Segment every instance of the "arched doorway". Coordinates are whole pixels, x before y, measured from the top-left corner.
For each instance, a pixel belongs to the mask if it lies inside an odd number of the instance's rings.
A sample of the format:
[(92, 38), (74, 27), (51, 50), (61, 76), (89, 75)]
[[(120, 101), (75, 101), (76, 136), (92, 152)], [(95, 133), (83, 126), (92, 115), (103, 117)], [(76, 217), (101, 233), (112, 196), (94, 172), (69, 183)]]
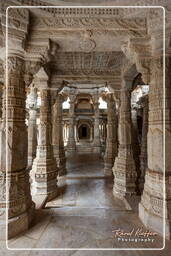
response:
[(82, 124), (79, 126), (78, 133), (79, 141), (81, 138), (81, 140), (85, 139), (83, 140), (90, 140), (90, 127), (86, 124)]

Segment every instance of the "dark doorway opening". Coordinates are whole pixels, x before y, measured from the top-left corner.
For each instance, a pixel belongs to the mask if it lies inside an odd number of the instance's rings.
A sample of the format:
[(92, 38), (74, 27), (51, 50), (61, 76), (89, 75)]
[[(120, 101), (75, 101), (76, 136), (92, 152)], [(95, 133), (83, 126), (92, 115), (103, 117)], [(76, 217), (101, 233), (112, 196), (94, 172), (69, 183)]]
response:
[(83, 138), (87, 137), (87, 127), (83, 126), (82, 127), (82, 137), (85, 137)]
[(90, 127), (86, 124), (82, 124), (78, 129), (78, 135), (79, 139), (85, 140), (89, 140), (90, 138)]

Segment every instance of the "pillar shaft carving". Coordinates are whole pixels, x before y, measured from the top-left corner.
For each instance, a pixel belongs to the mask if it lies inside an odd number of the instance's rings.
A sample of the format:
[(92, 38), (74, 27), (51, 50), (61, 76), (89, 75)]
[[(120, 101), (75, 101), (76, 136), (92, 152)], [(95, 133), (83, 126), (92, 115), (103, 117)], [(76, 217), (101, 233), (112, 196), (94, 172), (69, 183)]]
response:
[(141, 146), (140, 163), (140, 170), (141, 172), (139, 182), (139, 187), (141, 192), (143, 191), (145, 178), (145, 174), (147, 166), (147, 147), (147, 143), (148, 125), (148, 95), (147, 95), (143, 97), (141, 105), (142, 105), (143, 111), (143, 120), (142, 131)]
[[(133, 107), (135, 108), (132, 108), (131, 112), (132, 124), (132, 142), (133, 154), (136, 168), (137, 176), (137, 182), (138, 180), (139, 179), (141, 174), (140, 173), (140, 146), (138, 138), (138, 131), (137, 114), (137, 108)], [(137, 188), (139, 193), (139, 186)]]
[(3, 98), (3, 86), (0, 82), (0, 121), (2, 118), (2, 108), (3, 102), (2, 104)]
[(37, 150), (36, 157), (33, 162), (32, 172), (33, 180), (33, 194), (45, 196), (47, 201), (52, 199), (56, 197), (57, 195), (58, 190), (57, 185), (57, 176), (58, 170), (56, 165), (56, 161), (53, 155), (53, 150), (51, 142), (52, 129), (51, 120), (50, 94), (50, 93), (49, 89), (40, 89), (41, 104), (40, 109), (40, 115), (39, 134)]
[(28, 129), (28, 167), (31, 167), (34, 159), (36, 157), (37, 139), (37, 126), (36, 122), (37, 114), (37, 89), (32, 87), (31, 86), (31, 90), (29, 96), (29, 104), (28, 102), (29, 112)]
[(134, 158), (133, 156), (132, 143), (132, 134), (131, 127), (132, 129), (131, 120), (131, 95), (129, 90), (123, 89), (121, 92), (121, 103), (119, 117), (119, 145), (118, 156), (115, 160), (113, 171), (114, 173), (114, 186), (113, 191), (114, 195), (121, 198), (127, 195), (128, 195), (132, 194), (136, 192), (136, 186), (135, 184), (137, 176)]
[(106, 98), (108, 110), (107, 119), (107, 134), (106, 145), (106, 149), (104, 159), (104, 171), (105, 175), (112, 175), (112, 168), (114, 164), (115, 158), (117, 154), (117, 125), (116, 112), (116, 108), (115, 103), (113, 99), (113, 95), (107, 95), (107, 100)]
[(70, 151), (71, 152), (76, 150), (75, 133), (75, 108), (74, 110), (75, 106), (75, 97), (76, 99), (75, 95), (71, 95), (70, 97), (70, 101), (69, 118), (69, 135), (67, 145), (67, 151)]
[(99, 98), (98, 95), (94, 95), (93, 99), (94, 103), (94, 139), (93, 143), (94, 147), (94, 152), (96, 153), (100, 153), (101, 149), (100, 135), (100, 131), (99, 126), (100, 122), (99, 117), (100, 119), (99, 105), (99, 101), (98, 103)]
[(100, 144), (100, 137), (99, 122), (99, 103), (94, 103), (95, 116), (94, 121), (94, 144), (97, 146), (101, 145)]
[(148, 165), (145, 176), (145, 181), (143, 193), (139, 207), (139, 215), (142, 221), (145, 225), (162, 234), (163, 234), (163, 218), (166, 217), (166, 237), (171, 238), (171, 228), (171, 203), (170, 180), (171, 174), (170, 169), (171, 165), (170, 154), (171, 139), (170, 110), (171, 110), (170, 99), (171, 92), (170, 87), (171, 80), (170, 79), (171, 65), (170, 56), (166, 57), (166, 104), (165, 102), (166, 109), (165, 113), (166, 117), (166, 163), (165, 167), (166, 173), (166, 178), (165, 182), (166, 188), (166, 216), (163, 215), (164, 199), (164, 185), (163, 180), (164, 162), (163, 153), (164, 151), (163, 136), (164, 131), (163, 130), (163, 56), (156, 56), (152, 59), (151, 72), (151, 79), (149, 89), (149, 114), (148, 123), (149, 121), (148, 130), (147, 148), (148, 154)]
[[(8, 68), (8, 82), (7, 86), (8, 94), (8, 102), (6, 102), (6, 96), (4, 92), (3, 109), (3, 123), (7, 122), (7, 131), (1, 130), (1, 139), (2, 145), (6, 151), (0, 152), (3, 154), (3, 158), (1, 162), (0, 185), (0, 202), (1, 220), (3, 220), (5, 213), (5, 208), (8, 207), (8, 237), (10, 238), (27, 229), (33, 217), (34, 205), (32, 201), (30, 192), (29, 175), (28, 171), (26, 170), (27, 164), (27, 130), (25, 122), (25, 112), (26, 114), (25, 104), (26, 94), (25, 96), (24, 69), (24, 61), (22, 55), (12, 54), (12, 51), (11, 54), (8, 58), (8, 65), (5, 67)], [(7, 206), (5, 201), (6, 197), (5, 195), (6, 189), (6, 178), (8, 185), (8, 195)], [(6, 153), (8, 158), (7, 165), (5, 159)], [(5, 142), (5, 137), (7, 140), (7, 145)], [(2, 228), (2, 237), (3, 235), (3, 226)]]
[(58, 173), (60, 176), (66, 174), (66, 160), (64, 147), (63, 134), (62, 114), (62, 107), (63, 99), (62, 95), (58, 94), (54, 105), (53, 106), (53, 122), (52, 137), (52, 141), (54, 156), (56, 160), (58, 168), (59, 168), (59, 173)]

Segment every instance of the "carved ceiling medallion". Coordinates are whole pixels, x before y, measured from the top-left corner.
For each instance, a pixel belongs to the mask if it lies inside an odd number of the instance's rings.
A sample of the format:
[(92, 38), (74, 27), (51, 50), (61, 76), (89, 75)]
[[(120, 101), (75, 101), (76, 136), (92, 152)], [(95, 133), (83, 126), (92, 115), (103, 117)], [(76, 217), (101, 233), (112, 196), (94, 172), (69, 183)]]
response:
[(81, 41), (79, 46), (80, 50), (87, 52), (89, 52), (95, 49), (96, 45), (95, 41), (90, 39), (89, 40), (85, 40)]
[(96, 45), (95, 41), (91, 39), (92, 33), (92, 31), (90, 30), (86, 30), (83, 34), (83, 36), (82, 34), (83, 39), (81, 39), (79, 46), (80, 50), (85, 52), (89, 52), (95, 49)]

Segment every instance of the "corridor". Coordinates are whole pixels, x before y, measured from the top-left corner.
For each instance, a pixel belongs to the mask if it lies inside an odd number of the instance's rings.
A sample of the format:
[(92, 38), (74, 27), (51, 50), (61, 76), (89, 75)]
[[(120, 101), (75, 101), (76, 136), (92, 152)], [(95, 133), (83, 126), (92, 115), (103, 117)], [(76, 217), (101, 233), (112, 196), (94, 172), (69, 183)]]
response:
[[(37, 210), (35, 222), (32, 228), (21, 236), (9, 241), (9, 247), (12, 248), (72, 248), (129, 248), (140, 247), (153, 248), (158, 248), (162, 247), (162, 239), (157, 235), (149, 236), (150, 239), (154, 239), (154, 241), (139, 241), (135, 242), (127, 241), (118, 241), (114, 231), (119, 229), (129, 233), (133, 230), (132, 238), (135, 238), (135, 234), (138, 229), (147, 230), (137, 217), (136, 212), (123, 202), (113, 197), (112, 192), (113, 183), (112, 178), (106, 178), (103, 174), (103, 161), (97, 154), (74, 154), (67, 157), (67, 165), (68, 173), (66, 176), (60, 177), (58, 181), (59, 185), (59, 194), (56, 199), (46, 204), (45, 208)], [(76, 256), (83, 255), (89, 255), (88, 252), (75, 251), (68, 251), (62, 252), (58, 251), (54, 252), (52, 251), (50, 255), (72, 255)], [(46, 255), (46, 252), (36, 251), (31, 252), (27, 251), (23, 255)], [(143, 255), (143, 251), (139, 254), (131, 252), (126, 255)], [(104, 252), (95, 252), (94, 250), (93, 255), (100, 255)], [(114, 252), (108, 252), (104, 255), (114, 255)], [(23, 254), (22, 252), (17, 252), (17, 256)], [(136, 238), (143, 238), (141, 235)]]

